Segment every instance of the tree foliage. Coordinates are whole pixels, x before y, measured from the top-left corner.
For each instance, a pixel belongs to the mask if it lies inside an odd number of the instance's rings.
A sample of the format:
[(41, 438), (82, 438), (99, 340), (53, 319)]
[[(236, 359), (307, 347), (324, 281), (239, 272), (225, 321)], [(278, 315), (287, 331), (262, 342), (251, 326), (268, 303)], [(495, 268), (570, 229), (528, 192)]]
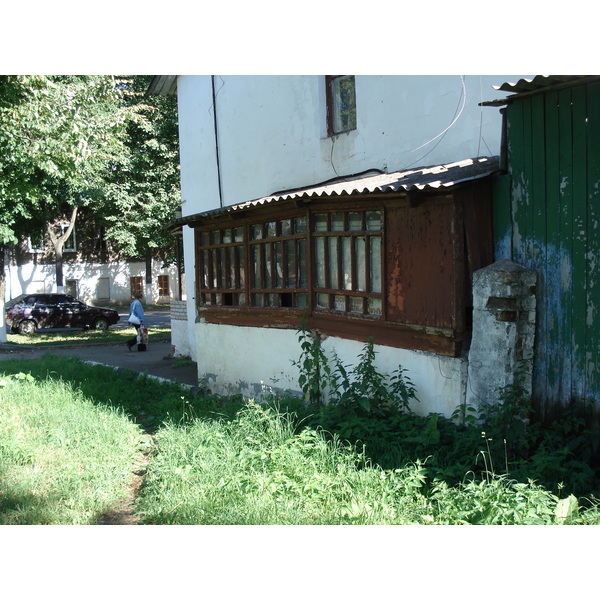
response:
[(147, 76), (0, 76), (0, 244), (15, 242), (19, 236), (46, 228), (51, 238), (60, 240), (50, 228), (59, 217), (68, 226), (76, 208), (86, 207), (104, 222), (107, 239), (116, 244), (120, 252), (127, 256), (144, 256), (148, 250), (168, 247), (174, 240), (164, 229), (164, 224), (174, 217), (180, 198), (176, 98), (144, 97), (151, 78)]
[(143, 256), (146, 252), (173, 246), (174, 238), (164, 227), (165, 223), (173, 219), (181, 201), (180, 194), (177, 106), (176, 99), (159, 96), (148, 97), (144, 94), (148, 88), (151, 78), (146, 75), (121, 78), (128, 91), (127, 99), (131, 107), (135, 107), (135, 118), (128, 120), (126, 141), (127, 151), (113, 165), (106, 179), (105, 198), (106, 238), (117, 245), (121, 252), (130, 257)]
[(0, 76), (0, 244), (15, 242), (18, 236), (27, 233), (70, 208), (92, 204), (93, 200), (101, 196), (108, 165), (122, 159), (127, 149), (124, 142), (127, 131), (126, 125), (135, 112), (125, 102), (113, 76)]

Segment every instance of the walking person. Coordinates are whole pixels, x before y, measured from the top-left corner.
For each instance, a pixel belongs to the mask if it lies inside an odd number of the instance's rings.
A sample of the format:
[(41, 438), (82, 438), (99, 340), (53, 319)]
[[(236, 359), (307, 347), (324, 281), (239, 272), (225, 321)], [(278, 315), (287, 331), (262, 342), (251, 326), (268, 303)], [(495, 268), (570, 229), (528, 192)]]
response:
[(134, 299), (131, 303), (130, 308), (130, 313), (128, 319), (129, 323), (135, 327), (136, 331), (136, 336), (126, 342), (129, 352), (138, 342), (137, 334), (144, 321), (144, 312), (141, 300), (143, 296), (140, 293), (135, 294)]

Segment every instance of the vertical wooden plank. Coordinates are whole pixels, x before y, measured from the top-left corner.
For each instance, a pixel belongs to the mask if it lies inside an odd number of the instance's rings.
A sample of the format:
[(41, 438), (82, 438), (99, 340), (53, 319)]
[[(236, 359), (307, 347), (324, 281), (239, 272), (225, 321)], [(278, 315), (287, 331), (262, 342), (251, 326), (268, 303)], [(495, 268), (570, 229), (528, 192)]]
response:
[(509, 171), (511, 182), (510, 196), (511, 202), (512, 238), (511, 242), (513, 258), (515, 262), (523, 264), (524, 256), (522, 241), (523, 236), (526, 235), (525, 226), (526, 220), (522, 219), (526, 211), (526, 197), (527, 189), (525, 183), (525, 172), (523, 122), (523, 102), (515, 102), (507, 107), (507, 137), (509, 161)]
[(588, 130), (587, 140), (588, 144), (588, 223), (587, 276), (588, 280), (586, 350), (586, 396), (600, 402), (600, 317), (599, 313), (600, 305), (600, 285), (598, 265), (600, 258), (600, 83), (588, 86), (587, 106)]
[(576, 398), (584, 398), (586, 394), (585, 377), (585, 366), (587, 327), (587, 198), (587, 96), (585, 87), (575, 87), (572, 94), (573, 118), (573, 174), (572, 197), (572, 228), (571, 232), (572, 258), (571, 324), (572, 330), (570, 345), (573, 355), (571, 381), (572, 394)]
[(572, 327), (572, 246), (573, 198), (573, 120), (572, 89), (566, 89), (559, 92), (559, 138), (560, 142), (559, 153), (560, 170), (559, 175), (559, 196), (560, 208), (559, 221), (560, 235), (558, 275), (561, 306), (561, 317), (558, 322), (559, 364), (559, 375), (558, 388), (559, 400), (564, 403), (570, 400), (572, 395), (573, 350), (571, 342)]
[(537, 359), (534, 372), (534, 385), (536, 399), (543, 409), (550, 393), (548, 379), (550, 358), (548, 351), (550, 331), (547, 297), (546, 291), (551, 285), (548, 280), (547, 247), (548, 224), (547, 217), (550, 212), (547, 208), (548, 194), (552, 194), (553, 179), (547, 180), (548, 162), (553, 163), (553, 149), (550, 145), (558, 143), (556, 128), (551, 126), (548, 132), (548, 118), (552, 122), (556, 116), (555, 99), (540, 94), (531, 98), (532, 112), (531, 136), (532, 134), (531, 189), (532, 219), (531, 236), (528, 242), (528, 266), (537, 273), (537, 286), (536, 353)]
[(560, 360), (561, 348), (559, 344), (558, 333), (559, 324), (563, 318), (560, 291), (560, 260), (558, 254), (560, 243), (560, 198), (559, 135), (558, 92), (544, 93), (546, 148), (545, 175), (546, 187), (545, 233), (540, 232), (540, 240), (544, 235), (546, 247), (538, 275), (539, 294), (538, 299), (538, 325), (537, 330), (541, 353), (547, 382), (544, 400), (549, 403), (558, 401), (558, 387), (560, 379)]

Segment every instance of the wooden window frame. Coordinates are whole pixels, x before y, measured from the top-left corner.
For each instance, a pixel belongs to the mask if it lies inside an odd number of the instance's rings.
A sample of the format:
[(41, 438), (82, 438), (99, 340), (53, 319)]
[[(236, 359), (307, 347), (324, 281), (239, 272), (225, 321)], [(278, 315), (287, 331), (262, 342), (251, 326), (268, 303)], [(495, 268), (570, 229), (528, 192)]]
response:
[(354, 100), (355, 108), (354, 123), (347, 127), (339, 129), (335, 127), (335, 105), (337, 101), (333, 90), (335, 80), (345, 77), (352, 77), (354, 81), (354, 76), (338, 75), (325, 75), (326, 95), (326, 117), (327, 133), (328, 137), (331, 137), (354, 130), (357, 128), (356, 118), (356, 96), (355, 83), (354, 86)]
[[(165, 274), (160, 274), (162, 275), (158, 275), (157, 283), (158, 289), (158, 293), (160, 297), (170, 297), (170, 286), (169, 275)], [(166, 288), (165, 285), (165, 279), (166, 281)], [(164, 293), (165, 291), (166, 289), (166, 293)]]
[[(138, 293), (143, 294), (143, 290), (144, 284), (142, 276), (130, 276), (130, 290), (132, 299)], [(138, 284), (139, 281), (139, 286)]]
[[(324, 334), (363, 342), (372, 337), (379, 344), (458, 357), (470, 335), (467, 324), (470, 307), (470, 277), (475, 270), (493, 262), (493, 238), (491, 232), (491, 194), (489, 182), (472, 182), (457, 191), (431, 192), (414, 195), (398, 194), (374, 194), (354, 197), (349, 201), (347, 197), (314, 199), (306, 203), (281, 202), (273, 206), (256, 206), (234, 216), (226, 214), (193, 223), (196, 233), (196, 292), (198, 316), (207, 322), (252, 327), (270, 327), (296, 329), (302, 324)], [(220, 288), (203, 290), (202, 237), (211, 236), (211, 231), (233, 227), (244, 228), (244, 243), (249, 248), (252, 225), (302, 217), (306, 219), (306, 233), (302, 233), (306, 246), (306, 286), (295, 288), (252, 288), (250, 251), (244, 253), (245, 285), (238, 288), (248, 301), (242, 305), (222, 305), (202, 303), (202, 295), (227, 291)], [(317, 288), (315, 241), (321, 234), (314, 231), (314, 215), (326, 213), (363, 212), (363, 229), (351, 232), (355, 237), (365, 234), (364, 217), (370, 211), (381, 211), (381, 239), (379, 251), (381, 263), (380, 292), (373, 294), (367, 279), (367, 291), (344, 290), (341, 295), (363, 297), (363, 307), (369, 296), (381, 297), (381, 314), (358, 313), (318, 307), (315, 300), (318, 292), (337, 293), (339, 288)], [(292, 293), (300, 291), (308, 293), (308, 306), (285, 305), (281, 302), (263, 306), (251, 306), (250, 293)], [(254, 239), (252, 246), (265, 247), (263, 242)], [(327, 232), (326, 239), (334, 236)]]

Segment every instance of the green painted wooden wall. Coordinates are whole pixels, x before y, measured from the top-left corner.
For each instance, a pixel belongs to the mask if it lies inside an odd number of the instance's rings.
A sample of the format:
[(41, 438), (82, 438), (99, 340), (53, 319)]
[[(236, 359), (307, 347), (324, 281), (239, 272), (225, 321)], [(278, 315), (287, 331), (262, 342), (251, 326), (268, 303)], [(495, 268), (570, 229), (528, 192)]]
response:
[(600, 258), (600, 82), (516, 98), (506, 108), (508, 156), (508, 174), (495, 181), (494, 198), (495, 259), (507, 258), (536, 271), (538, 278), (536, 295), (538, 304), (534, 366), (534, 399), (545, 414), (555, 405), (574, 399), (590, 399), (600, 404), (600, 285), (597, 262)]

